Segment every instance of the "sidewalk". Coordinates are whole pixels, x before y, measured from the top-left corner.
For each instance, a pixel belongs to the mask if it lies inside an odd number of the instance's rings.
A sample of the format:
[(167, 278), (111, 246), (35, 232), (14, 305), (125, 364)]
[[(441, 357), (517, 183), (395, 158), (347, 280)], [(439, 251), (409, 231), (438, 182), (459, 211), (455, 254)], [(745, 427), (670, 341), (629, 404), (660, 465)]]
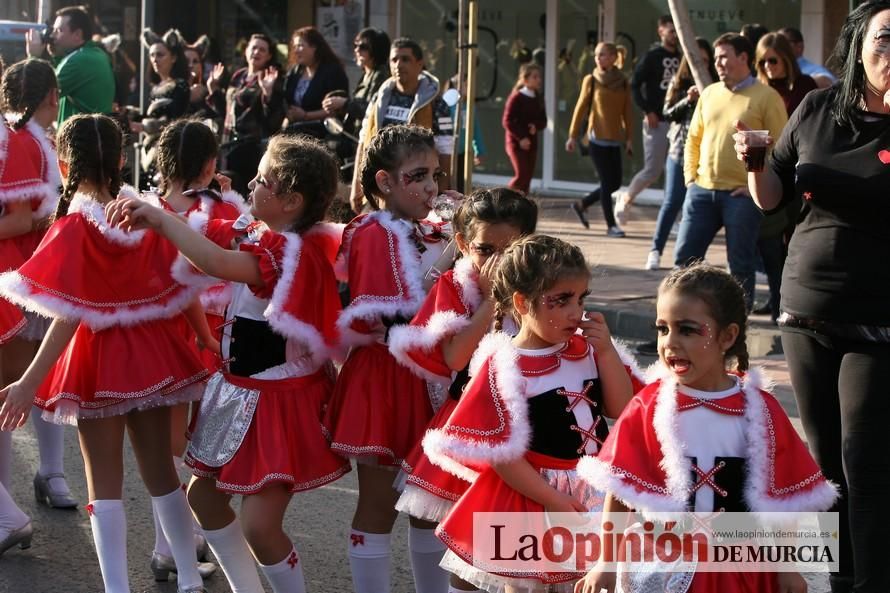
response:
[[(647, 271), (643, 269), (650, 249), (658, 211), (657, 205), (635, 205), (630, 213), (630, 221), (623, 229), (628, 236), (620, 239), (606, 237), (600, 206), (596, 204), (587, 211), (592, 229), (585, 230), (569, 207), (571, 199), (541, 197), (538, 232), (557, 236), (581, 247), (592, 268), (591, 293), (587, 308), (603, 312), (613, 335), (633, 344), (654, 339), (655, 301), (658, 285), (672, 266), (675, 240), (672, 236), (667, 243), (659, 271)], [(763, 367), (775, 383), (774, 392), (785, 408), (799, 432), (803, 435), (798, 413), (791, 388), (778, 331), (767, 316), (752, 315), (749, 319), (748, 342), (751, 364)], [(726, 266), (725, 236), (720, 232), (707, 253), (707, 262), (719, 266)], [(767, 300), (768, 292), (767, 285), (758, 283), (755, 302)], [(643, 366), (655, 361), (651, 357), (638, 357)]]

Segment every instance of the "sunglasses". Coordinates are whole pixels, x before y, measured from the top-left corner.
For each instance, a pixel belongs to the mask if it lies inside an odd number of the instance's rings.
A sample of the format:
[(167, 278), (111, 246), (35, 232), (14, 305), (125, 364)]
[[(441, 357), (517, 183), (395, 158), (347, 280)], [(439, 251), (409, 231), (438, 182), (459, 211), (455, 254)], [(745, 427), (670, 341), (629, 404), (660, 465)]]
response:
[(363, 42), (354, 43), (354, 45), (353, 46), (355, 50), (364, 51), (369, 51), (370, 48), (368, 44)]
[(757, 64), (761, 67), (768, 63), (769, 65), (774, 66), (778, 64), (779, 63), (779, 59), (775, 57), (769, 57), (771, 58), (761, 59)]

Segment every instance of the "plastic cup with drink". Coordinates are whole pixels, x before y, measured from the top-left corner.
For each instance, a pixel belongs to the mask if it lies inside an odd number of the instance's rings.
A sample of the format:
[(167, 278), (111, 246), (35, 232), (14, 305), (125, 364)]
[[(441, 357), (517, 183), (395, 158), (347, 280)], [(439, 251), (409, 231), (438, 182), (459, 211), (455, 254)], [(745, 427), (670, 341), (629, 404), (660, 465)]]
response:
[(740, 132), (745, 135), (747, 148), (744, 155), (744, 160), (747, 172), (762, 172), (765, 164), (768, 145), (769, 134), (769, 130), (745, 130)]

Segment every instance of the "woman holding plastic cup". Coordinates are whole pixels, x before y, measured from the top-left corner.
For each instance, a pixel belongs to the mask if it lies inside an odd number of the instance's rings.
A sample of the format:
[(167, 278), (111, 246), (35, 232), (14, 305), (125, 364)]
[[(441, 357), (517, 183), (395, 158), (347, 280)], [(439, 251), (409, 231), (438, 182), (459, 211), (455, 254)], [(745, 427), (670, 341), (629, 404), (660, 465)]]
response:
[[(841, 30), (832, 59), (842, 73), (839, 83), (828, 89), (810, 92), (793, 114), (762, 172), (748, 172), (748, 186), (757, 205), (767, 211), (777, 210), (797, 196), (803, 201), (783, 274), (779, 323), (792, 383), (809, 445), (824, 474), (841, 487), (839, 572), (831, 574), (832, 593), (890, 591), (890, 578), (883, 552), (890, 527), (887, 498), (890, 487), (890, 464), (885, 435), (890, 422), (890, 305), (890, 233), (890, 198), (890, 100), (890, 0), (871, 0), (852, 10)], [(735, 138), (738, 159), (750, 158), (753, 145), (744, 122), (738, 122)]]

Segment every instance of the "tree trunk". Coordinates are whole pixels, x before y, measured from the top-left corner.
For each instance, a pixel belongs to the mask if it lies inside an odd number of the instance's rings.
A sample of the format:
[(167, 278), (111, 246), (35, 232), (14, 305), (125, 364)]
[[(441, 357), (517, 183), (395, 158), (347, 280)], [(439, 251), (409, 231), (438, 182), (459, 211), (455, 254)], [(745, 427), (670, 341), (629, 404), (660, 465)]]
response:
[(689, 12), (685, 0), (668, 0), (672, 18), (684, 54), (688, 62), (696, 84), (700, 92), (713, 81), (709, 73), (709, 69), (702, 59), (689, 16)]

